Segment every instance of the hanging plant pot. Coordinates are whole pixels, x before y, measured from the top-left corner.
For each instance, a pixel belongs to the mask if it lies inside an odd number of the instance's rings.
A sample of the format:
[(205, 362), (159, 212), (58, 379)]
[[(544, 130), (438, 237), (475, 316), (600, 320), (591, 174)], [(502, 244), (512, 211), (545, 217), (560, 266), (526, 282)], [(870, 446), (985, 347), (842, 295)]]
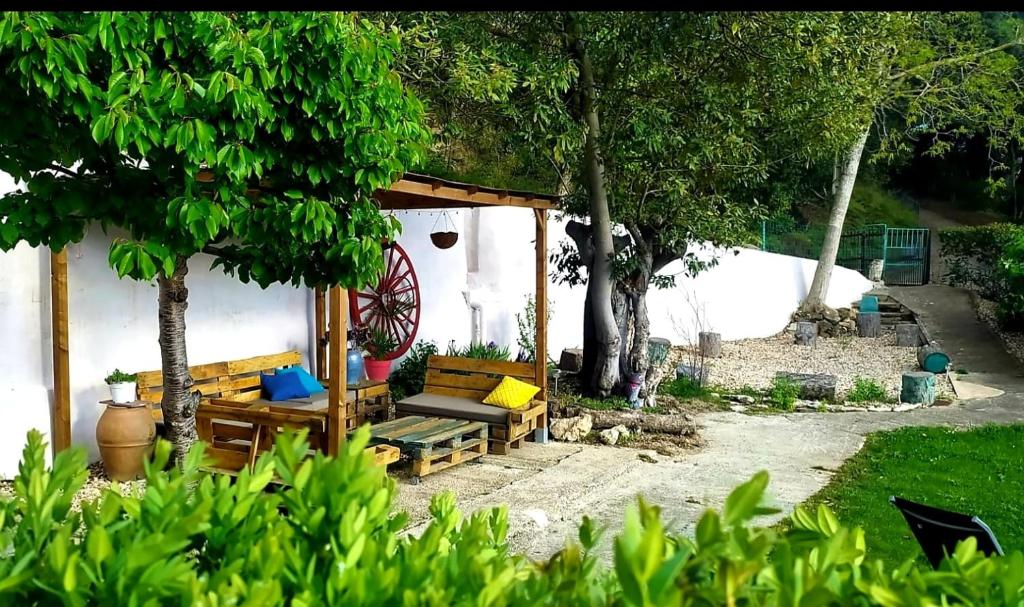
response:
[[(454, 223), (446, 210), (436, 220), (430, 237), (433, 244), (440, 249), (448, 249), (455, 245), (458, 239), (458, 235)], [(442, 217), (444, 221), (439, 229), (438, 223), (442, 222)]]
[(449, 249), (457, 243), (459, 234), (456, 232), (434, 232), (429, 235), (434, 246), (440, 249)]

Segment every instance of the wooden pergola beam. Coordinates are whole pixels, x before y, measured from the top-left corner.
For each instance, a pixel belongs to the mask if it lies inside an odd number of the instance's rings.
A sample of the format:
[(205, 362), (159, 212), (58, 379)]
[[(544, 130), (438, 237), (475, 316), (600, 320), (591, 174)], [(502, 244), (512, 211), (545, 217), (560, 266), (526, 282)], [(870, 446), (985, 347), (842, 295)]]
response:
[(53, 410), (51, 419), (52, 427), (52, 447), (55, 454), (71, 446), (70, 389), (69, 362), (68, 293), (67, 254), (65, 248), (56, 253), (51, 252), (51, 334), (53, 349)]
[(486, 189), (476, 185), (445, 182), (440, 180), (422, 181), (407, 177), (393, 183), (390, 189), (378, 191), (374, 196), (383, 210), (414, 210), (487, 207), (497, 206), (542, 209), (557, 209), (555, 197), (543, 196), (533, 193)]

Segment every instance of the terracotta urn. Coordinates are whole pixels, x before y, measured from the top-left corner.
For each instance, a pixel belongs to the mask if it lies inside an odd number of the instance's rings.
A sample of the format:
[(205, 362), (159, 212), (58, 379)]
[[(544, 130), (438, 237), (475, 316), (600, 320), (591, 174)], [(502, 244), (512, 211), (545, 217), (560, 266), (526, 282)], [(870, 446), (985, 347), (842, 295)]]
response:
[(103, 401), (107, 406), (97, 423), (96, 432), (97, 443), (107, 476), (114, 481), (126, 481), (140, 478), (143, 474), (143, 463), (150, 455), (156, 438), (156, 427), (149, 408), (144, 402), (116, 403), (109, 401)]

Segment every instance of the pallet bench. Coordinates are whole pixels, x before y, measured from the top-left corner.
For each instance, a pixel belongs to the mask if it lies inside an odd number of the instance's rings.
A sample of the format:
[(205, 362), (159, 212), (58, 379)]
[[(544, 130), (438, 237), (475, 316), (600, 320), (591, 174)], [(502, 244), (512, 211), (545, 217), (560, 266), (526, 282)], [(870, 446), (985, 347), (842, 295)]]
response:
[(482, 403), (483, 399), (498, 385), (504, 376), (510, 376), (537, 385), (534, 365), (529, 363), (486, 360), (434, 355), (429, 357), (423, 392), (395, 403), (395, 417), (420, 416), (459, 419), (478, 422), (486, 422), (489, 426), (489, 453), (507, 454), (511, 448), (520, 448), (525, 440), (534, 440), (542, 443), (547, 441), (547, 404), (542, 393), (524, 408), (511, 410)]
[(391, 421), (371, 426), (371, 444), (392, 446), (411, 456), (413, 461), (412, 472), (417, 477), (422, 477), (486, 455), (488, 444), (488, 423), (446, 418), (431, 418), (419, 416), (408, 416)]

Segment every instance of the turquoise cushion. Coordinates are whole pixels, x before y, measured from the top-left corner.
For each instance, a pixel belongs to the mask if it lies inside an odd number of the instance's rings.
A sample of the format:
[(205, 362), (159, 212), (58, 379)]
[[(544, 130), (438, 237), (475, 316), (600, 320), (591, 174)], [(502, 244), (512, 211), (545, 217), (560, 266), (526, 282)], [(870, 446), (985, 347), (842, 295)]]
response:
[(280, 368), (276, 370), (277, 375), (286, 374), (294, 374), (298, 376), (302, 384), (308, 391), (310, 395), (324, 392), (325, 388), (321, 385), (319, 381), (301, 366), (292, 366), (294, 367)]
[(297, 374), (291, 373), (276, 375), (260, 374), (261, 385), (267, 397), (271, 401), (279, 401), (297, 398), (305, 398), (310, 396), (309, 392), (302, 384)]

